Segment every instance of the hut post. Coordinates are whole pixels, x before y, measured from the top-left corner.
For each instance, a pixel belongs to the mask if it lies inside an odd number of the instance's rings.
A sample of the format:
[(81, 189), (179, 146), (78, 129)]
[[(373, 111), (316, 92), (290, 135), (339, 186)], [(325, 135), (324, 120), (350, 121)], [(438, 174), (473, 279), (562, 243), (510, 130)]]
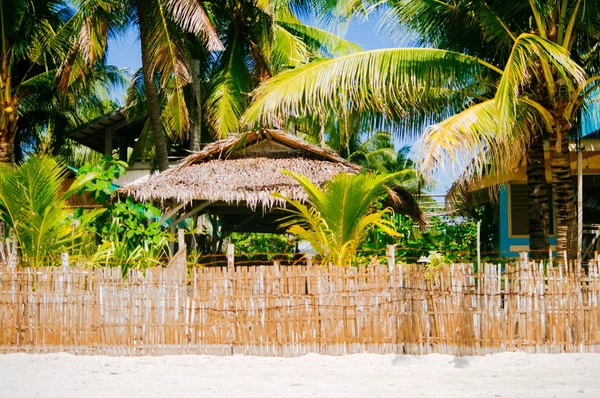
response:
[(112, 157), (113, 143), (113, 127), (107, 127), (105, 130), (104, 152), (104, 155), (111, 155)]
[(388, 268), (391, 273), (394, 270), (395, 266), (395, 246), (397, 245), (388, 245), (387, 248), (387, 258)]
[(305, 256), (306, 262), (307, 267), (312, 267), (313, 265), (313, 255), (311, 253), (307, 253)]
[(180, 229), (177, 230), (178, 234), (178, 251), (185, 250), (186, 247), (185, 242), (184, 230), (180, 228)]
[(229, 270), (234, 270), (235, 263), (234, 262), (234, 253), (235, 245), (233, 244), (228, 244), (227, 247), (227, 266)]
[(61, 254), (61, 266), (64, 267), (69, 267), (69, 254), (66, 252), (62, 253)]

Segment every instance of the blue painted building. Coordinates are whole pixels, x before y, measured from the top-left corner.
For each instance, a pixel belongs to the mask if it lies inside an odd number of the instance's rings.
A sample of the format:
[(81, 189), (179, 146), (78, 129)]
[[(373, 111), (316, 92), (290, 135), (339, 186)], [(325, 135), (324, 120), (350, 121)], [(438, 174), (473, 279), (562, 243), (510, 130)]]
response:
[[(490, 200), (489, 188), (498, 188), (496, 184), (500, 184), (498, 191), (497, 209), (498, 247), (501, 257), (517, 257), (519, 253), (529, 249), (528, 204), (526, 166), (522, 164), (521, 168), (505, 176), (499, 181), (492, 183), (484, 178), (477, 185), (473, 192), (479, 192), (479, 197), (484, 199), (478, 201), (484, 203)], [(583, 173), (583, 198), (584, 250), (591, 251), (600, 250), (600, 139), (584, 139), (580, 141), (584, 148), (582, 153), (583, 159), (582, 165)], [(577, 168), (575, 146), (572, 145), (571, 167), (575, 182)], [(549, 202), (551, 225), (551, 231), (554, 231), (554, 218), (552, 207), (551, 189), (549, 189)], [(556, 244), (556, 237), (551, 235), (549, 241), (551, 248)], [(552, 179), (548, 171), (546, 178), (550, 184)], [(550, 170), (548, 159), (547, 170)]]

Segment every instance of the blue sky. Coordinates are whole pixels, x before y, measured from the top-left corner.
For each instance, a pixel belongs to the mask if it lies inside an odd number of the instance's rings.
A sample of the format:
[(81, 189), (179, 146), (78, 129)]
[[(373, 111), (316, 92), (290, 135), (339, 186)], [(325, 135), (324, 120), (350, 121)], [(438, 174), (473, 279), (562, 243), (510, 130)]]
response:
[[(125, 35), (118, 37), (120, 38), (110, 40), (108, 46), (108, 63), (126, 69), (132, 74), (141, 67), (141, 57), (137, 29), (131, 27)], [(361, 21), (357, 20), (350, 23), (346, 32), (345, 38), (356, 43), (366, 50), (394, 47), (393, 41), (382, 36), (376, 34), (379, 18), (373, 18), (367, 21)], [(124, 94), (124, 90), (114, 94), (118, 97)]]

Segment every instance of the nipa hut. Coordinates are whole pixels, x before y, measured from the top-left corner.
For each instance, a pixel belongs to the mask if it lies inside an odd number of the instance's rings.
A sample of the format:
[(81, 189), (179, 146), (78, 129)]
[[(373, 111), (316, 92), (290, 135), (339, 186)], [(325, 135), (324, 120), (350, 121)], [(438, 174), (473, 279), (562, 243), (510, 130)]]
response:
[(141, 201), (159, 201), (167, 211), (167, 218), (172, 218), (172, 227), (189, 217), (205, 213), (218, 217), (219, 227), (224, 235), (233, 232), (277, 232), (277, 221), (283, 214), (278, 208), (284, 204), (272, 195), (275, 191), (287, 197), (303, 201), (307, 198), (304, 190), (295, 180), (281, 173), (283, 169), (303, 174), (319, 187), (339, 173), (359, 173), (362, 169), (340, 157), (333, 151), (306, 142), (295, 136), (277, 130), (260, 130), (239, 135), (207, 145), (201, 152), (190, 155), (174, 168), (152, 177), (146, 182), (121, 188), (120, 192), (128, 194)]

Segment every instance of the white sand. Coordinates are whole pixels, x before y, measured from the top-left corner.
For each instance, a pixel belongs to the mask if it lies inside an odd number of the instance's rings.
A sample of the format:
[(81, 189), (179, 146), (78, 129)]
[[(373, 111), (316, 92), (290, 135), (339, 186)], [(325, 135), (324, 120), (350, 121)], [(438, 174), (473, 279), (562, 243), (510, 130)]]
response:
[(455, 357), (435, 354), (422, 357), (366, 354), (332, 357), (313, 354), (298, 358), (286, 358), (191, 356), (137, 357), (76, 356), (67, 354), (28, 355), (24, 354), (12, 354), (0, 356), (0, 397), (278, 397), (493, 397), (600, 397), (600, 355), (588, 354), (531, 355), (520, 353), (504, 353), (480, 357)]

